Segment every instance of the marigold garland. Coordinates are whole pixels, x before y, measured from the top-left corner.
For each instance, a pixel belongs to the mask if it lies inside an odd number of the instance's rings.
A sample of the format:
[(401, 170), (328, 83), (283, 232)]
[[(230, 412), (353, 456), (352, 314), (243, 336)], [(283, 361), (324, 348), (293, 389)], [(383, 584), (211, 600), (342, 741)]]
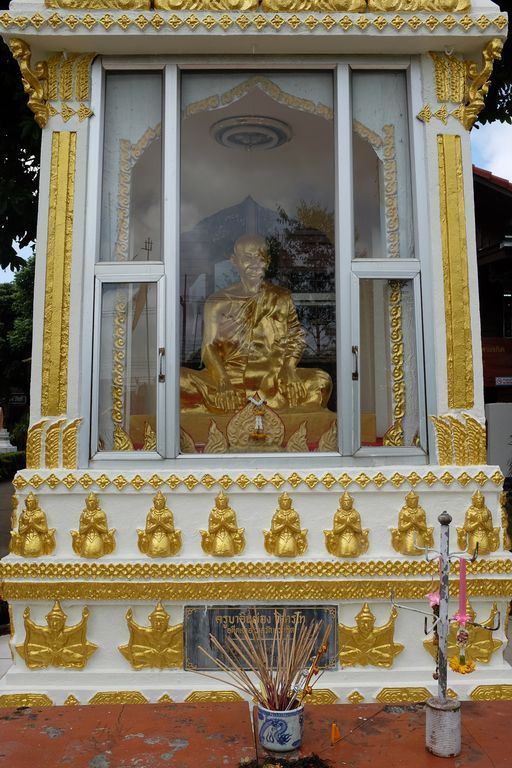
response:
[(468, 674), (473, 672), (475, 668), (475, 663), (470, 660), (462, 660), (457, 656), (453, 656), (449, 661), (450, 668), (454, 671), (461, 674)]

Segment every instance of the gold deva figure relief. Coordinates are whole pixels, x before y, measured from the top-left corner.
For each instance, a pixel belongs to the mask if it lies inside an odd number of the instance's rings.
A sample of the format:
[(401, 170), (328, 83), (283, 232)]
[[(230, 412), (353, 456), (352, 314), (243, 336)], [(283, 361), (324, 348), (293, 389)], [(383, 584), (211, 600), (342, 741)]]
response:
[(399, 513), (398, 528), (392, 530), (392, 545), (394, 549), (404, 555), (417, 555), (424, 554), (424, 547), (433, 547), (433, 527), (427, 527), (426, 518), (426, 513), (419, 504), (419, 496), (412, 490), (405, 498), (406, 503), (401, 509)]
[(466, 512), (463, 527), (457, 529), (457, 535), (458, 547), (463, 550), (473, 553), (478, 545), (478, 555), (485, 555), (496, 551), (499, 547), (499, 528), (493, 528), (492, 516), (490, 511), (485, 504), (485, 498), (479, 489), (472, 495), (472, 503)]
[(23, 659), (28, 667), (32, 669), (52, 667), (85, 668), (89, 657), (97, 650), (97, 645), (87, 641), (86, 635), (89, 610), (85, 606), (82, 611), (82, 619), (76, 625), (65, 627), (67, 616), (63, 611), (57, 599), (52, 609), (46, 616), (47, 626), (40, 626), (31, 620), (29, 606), (24, 610), (25, 643), (16, 646), (16, 650)]
[(202, 544), (203, 551), (214, 556), (227, 557), (239, 554), (243, 551), (245, 544), (244, 528), (239, 528), (235, 512), (228, 504), (228, 496), (222, 491), (216, 496), (215, 506), (210, 512), (208, 524), (208, 531), (201, 530)]
[(289, 291), (264, 280), (270, 259), (265, 239), (255, 235), (246, 235), (236, 240), (231, 260), (240, 275), (240, 281), (219, 291), (208, 298), (204, 307), (204, 329), (201, 353), (205, 368), (200, 371), (182, 368), (180, 373), (181, 403), (182, 411), (230, 413), (246, 406), (249, 397), (258, 392), (262, 400), (273, 410), (294, 409), (314, 411), (326, 407), (332, 388), (331, 377), (323, 370), (298, 367), (305, 348), (305, 336)]
[(510, 537), (509, 530), (509, 522), (507, 510), (508, 498), (508, 494), (506, 491), (502, 491), (500, 495), (501, 519), (501, 523), (503, 531), (503, 550), (512, 550), (512, 541)]
[(281, 557), (294, 557), (303, 554), (307, 548), (307, 529), (302, 529), (298, 513), (293, 509), (291, 497), (285, 492), (279, 498), (279, 506), (272, 518), (271, 529), (264, 531), (264, 540), (266, 552)]
[(73, 551), (79, 556), (87, 558), (98, 558), (112, 553), (115, 548), (115, 529), (109, 529), (105, 512), (99, 506), (98, 496), (92, 492), (86, 497), (86, 505), (80, 516), (79, 531), (71, 531)]
[(368, 539), (369, 529), (362, 529), (360, 515), (353, 507), (353, 497), (346, 491), (340, 498), (338, 508), (334, 516), (332, 530), (324, 530), (326, 548), (329, 553), (338, 557), (356, 557), (366, 552), (369, 546)]
[(397, 608), (392, 608), (388, 622), (379, 628), (374, 625), (376, 620), (366, 601), (361, 610), (355, 617), (356, 626), (352, 627), (339, 625), (339, 645), (340, 649), (339, 656), (341, 663), (347, 666), (375, 666), (388, 668), (392, 666), (396, 656), (403, 651), (404, 646), (394, 642), (394, 631), (397, 614)]
[[(465, 660), (481, 663), (489, 663), (494, 652), (501, 647), (502, 641), (494, 639), (492, 630), (498, 611), (496, 603), (493, 603), (488, 619), (483, 622), (478, 622), (478, 626), (474, 626), (476, 615), (468, 599), (466, 612), (469, 617), (469, 621), (465, 628), (469, 636), (465, 650)], [(459, 628), (459, 621), (451, 621), (448, 636), (448, 658), (459, 655), (459, 648), (457, 644), (457, 635)], [(435, 660), (437, 648), (432, 637), (423, 642), (424, 647)]]
[(25, 499), (25, 507), (19, 518), (18, 531), (11, 531), (10, 552), (23, 557), (37, 557), (50, 554), (55, 550), (55, 529), (48, 528), (47, 517), (40, 508), (36, 497), (31, 491)]
[(181, 668), (183, 664), (183, 624), (169, 626), (170, 617), (159, 601), (154, 611), (148, 615), (149, 626), (145, 627), (140, 625), (134, 621), (132, 608), (127, 609), (126, 618), (130, 637), (127, 645), (120, 646), (119, 650), (134, 669), (151, 668)]
[(162, 492), (158, 491), (153, 500), (153, 504), (147, 516), (145, 529), (137, 529), (139, 551), (151, 557), (166, 557), (176, 555), (181, 548), (182, 542), (181, 531), (174, 528), (173, 512), (167, 507), (166, 500)]

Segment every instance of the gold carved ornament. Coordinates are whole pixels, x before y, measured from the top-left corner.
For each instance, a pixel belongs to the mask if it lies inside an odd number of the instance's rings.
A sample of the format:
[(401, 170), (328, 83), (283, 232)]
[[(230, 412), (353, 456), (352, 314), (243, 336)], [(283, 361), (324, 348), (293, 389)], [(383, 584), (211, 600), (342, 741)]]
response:
[[(493, 654), (504, 643), (493, 638), (493, 633), (491, 629), (495, 623), (495, 618), (498, 613), (497, 604), (493, 603), (489, 617), (483, 622), (479, 622), (477, 627), (473, 623), (476, 617), (475, 613), (468, 599), (466, 612), (470, 619), (466, 626), (466, 630), (469, 636), (465, 650), (465, 660), (481, 663), (489, 663)], [(459, 647), (457, 643), (457, 634), (460, 624), (456, 621), (452, 621), (449, 628), (448, 641), (448, 658), (459, 655)], [(433, 658), (437, 658), (437, 647), (434, 643), (434, 639), (429, 639), (422, 642), (425, 648)]]
[(471, 691), (470, 696), (471, 700), (484, 701), (503, 700), (505, 701), (512, 700), (512, 685), (508, 684), (495, 684), (493, 685), (480, 685)]
[(433, 547), (433, 527), (427, 527), (426, 518), (426, 513), (419, 504), (419, 496), (412, 490), (405, 498), (405, 504), (399, 512), (398, 527), (391, 530), (391, 542), (394, 549), (402, 554), (411, 556), (424, 554), (424, 547)]
[(141, 693), (137, 691), (102, 691), (97, 693), (87, 702), (92, 705), (100, 705), (111, 704), (115, 705), (120, 704), (144, 704), (149, 703), (147, 698)]
[(300, 517), (293, 507), (291, 497), (285, 492), (279, 498), (279, 506), (272, 518), (270, 530), (264, 530), (264, 542), (266, 551), (270, 554), (280, 557), (295, 557), (303, 554), (307, 548), (307, 529), (301, 529)]
[(332, 555), (338, 557), (356, 557), (367, 552), (369, 544), (368, 539), (369, 529), (362, 529), (360, 515), (353, 507), (353, 497), (346, 491), (340, 498), (338, 509), (333, 517), (333, 530), (324, 530), (326, 550)]
[(466, 100), (463, 111), (462, 123), (467, 130), (471, 130), (479, 114), (484, 106), (484, 101), (488, 91), (493, 67), (495, 60), (501, 59), (503, 44), (503, 40), (496, 38), (489, 42), (485, 47), (482, 53), (482, 68), (478, 71), (478, 65), (472, 62), (468, 63), (468, 76), (469, 82)]
[(176, 555), (181, 548), (182, 544), (181, 530), (175, 529), (172, 511), (167, 507), (166, 500), (162, 492), (158, 491), (153, 500), (153, 504), (146, 518), (146, 525), (144, 529), (137, 529), (139, 551), (151, 557), (166, 557)]
[(45, 707), (52, 706), (53, 702), (46, 694), (30, 693), (18, 693), (14, 694), (0, 694), (0, 708), (38, 707)]
[(130, 638), (126, 645), (119, 646), (119, 650), (134, 669), (153, 668), (183, 668), (183, 624), (178, 624), (173, 626), (169, 626), (170, 617), (159, 601), (155, 609), (148, 616), (149, 626), (142, 626), (134, 621), (132, 608), (127, 609), (126, 617)]
[(394, 405), (393, 410), (394, 422), (392, 426), (384, 435), (382, 443), (386, 446), (402, 446), (404, 442), (403, 420), (405, 416), (405, 394), (404, 357), (404, 349), (402, 323), (402, 287), (400, 281), (392, 280), (389, 284), (390, 291), (389, 300), (390, 322), (391, 362), (393, 366), (393, 372), (392, 376), (393, 382), (392, 389)]
[(115, 529), (109, 529), (105, 512), (100, 508), (98, 497), (92, 492), (86, 497), (86, 505), (80, 516), (79, 531), (71, 531), (73, 551), (79, 556), (92, 559), (101, 557), (112, 553), (115, 548)]
[(506, 491), (502, 491), (500, 495), (501, 522), (503, 533), (503, 549), (508, 550), (512, 550), (512, 541), (510, 537), (509, 530), (509, 523), (507, 509), (507, 497), (508, 495)]
[(82, 420), (81, 418), (76, 418), (66, 425), (63, 430), (62, 435), (62, 463), (64, 468), (71, 469), (76, 469), (78, 465), (78, 430)]
[(90, 71), (92, 62), (97, 54), (93, 53), (70, 53), (59, 52), (50, 57), (47, 63), (48, 69), (48, 96), (50, 116), (60, 115), (64, 123), (77, 116), (80, 122), (92, 116), (92, 111), (87, 103), (90, 99)]
[(185, 702), (190, 703), (208, 702), (209, 703), (217, 703), (236, 702), (244, 700), (242, 696), (234, 691), (226, 690), (227, 691), (217, 690), (212, 691), (194, 691), (185, 698)]
[(437, 446), (438, 460), (441, 465), (454, 465), (461, 466), (487, 464), (486, 433), (486, 427), (468, 414), (463, 414), (463, 421), (450, 414), (439, 416), (430, 416), (435, 429)]
[(472, 554), (478, 545), (478, 555), (484, 555), (489, 554), (495, 551), (499, 548), (499, 528), (494, 528), (492, 518), (491, 512), (485, 504), (485, 498), (479, 489), (472, 495), (472, 503), (466, 512), (463, 526), (457, 529), (457, 542), (459, 548)]
[(352, 627), (339, 625), (339, 654), (340, 662), (346, 666), (373, 666), (389, 668), (393, 665), (395, 657), (403, 651), (404, 646), (394, 642), (394, 633), (397, 611), (396, 607), (392, 608), (388, 622), (380, 627), (375, 626), (375, 617), (369, 607), (366, 601), (361, 610), (355, 617), (356, 624)]
[(61, 419), (48, 426), (45, 436), (45, 467), (52, 469), (59, 467), (59, 453), (61, 429), (63, 423), (65, 423), (65, 419)]
[(92, 10), (99, 10), (103, 9), (116, 10), (149, 10), (152, 4), (151, 0), (45, 0), (45, 5), (50, 8), (58, 8), (75, 9), (86, 8)]
[(245, 529), (238, 527), (236, 512), (229, 505), (229, 498), (222, 490), (215, 498), (215, 506), (209, 514), (208, 531), (200, 530), (202, 550), (209, 555), (221, 557), (230, 557), (241, 553), (245, 546)]
[(86, 665), (89, 658), (97, 649), (97, 645), (87, 641), (86, 635), (89, 612), (88, 608), (83, 608), (81, 621), (74, 625), (66, 627), (67, 616), (63, 611), (57, 599), (52, 609), (46, 616), (47, 626), (35, 624), (30, 617), (30, 608), (26, 607), (24, 613), (25, 639), (24, 643), (17, 645), (16, 649), (29, 668), (34, 669), (53, 667), (61, 667), (83, 669)]
[(388, 687), (383, 689), (374, 697), (378, 701), (385, 704), (419, 703), (426, 701), (433, 695), (427, 688), (421, 687), (408, 687), (400, 688)]
[(55, 540), (55, 529), (49, 529), (45, 512), (39, 506), (36, 497), (31, 491), (25, 499), (25, 508), (20, 514), (17, 531), (12, 529), (9, 550), (13, 554), (24, 557), (37, 557), (50, 554), (54, 551), (56, 545)]
[(26, 462), (27, 468), (40, 468), (41, 464), (42, 438), (43, 431), (49, 420), (44, 419), (30, 426), (27, 436), (26, 453)]
[(28, 97), (28, 106), (34, 114), (36, 122), (41, 128), (45, 127), (49, 117), (49, 110), (47, 102), (47, 88), (48, 70), (46, 62), (37, 62), (32, 70), (31, 67), (31, 53), (30, 46), (24, 41), (18, 38), (12, 38), (9, 42), (10, 49), (20, 68), (24, 90)]

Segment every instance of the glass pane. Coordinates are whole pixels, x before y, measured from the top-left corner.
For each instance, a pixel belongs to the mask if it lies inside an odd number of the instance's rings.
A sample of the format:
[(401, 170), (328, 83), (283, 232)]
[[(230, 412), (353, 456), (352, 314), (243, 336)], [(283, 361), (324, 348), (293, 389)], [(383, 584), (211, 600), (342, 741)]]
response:
[(157, 292), (156, 283), (102, 284), (100, 351), (98, 450), (156, 450), (156, 394), (157, 372)]
[(336, 451), (335, 333), (334, 150), (333, 89), (332, 73), (192, 73), (182, 77), (181, 176), (181, 452)]
[(160, 73), (108, 73), (106, 77), (106, 94), (102, 186), (100, 261), (150, 261), (161, 260), (161, 207), (162, 161), (161, 126), (162, 114), (162, 83)]
[(368, 446), (389, 446), (418, 445), (419, 413), (414, 298), (412, 280), (362, 279), (360, 283), (360, 386), (361, 444)]
[(355, 258), (414, 258), (407, 108), (406, 83), (404, 72), (354, 72), (352, 76), (353, 130), (353, 163), (355, 242), (354, 253)]

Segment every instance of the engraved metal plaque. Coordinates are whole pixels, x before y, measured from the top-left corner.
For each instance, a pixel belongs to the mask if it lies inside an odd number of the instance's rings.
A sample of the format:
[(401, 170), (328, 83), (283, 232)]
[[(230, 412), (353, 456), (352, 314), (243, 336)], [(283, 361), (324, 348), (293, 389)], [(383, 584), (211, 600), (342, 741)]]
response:
[(210, 659), (200, 650), (199, 645), (216, 658), (219, 654), (210, 641), (210, 633), (214, 636), (220, 644), (224, 645), (227, 637), (234, 636), (240, 632), (241, 623), (249, 624), (255, 620), (265, 627), (265, 633), (268, 637), (269, 654), (275, 622), (275, 612), (286, 612), (286, 619), (289, 631), (293, 631), (297, 622), (304, 623), (321, 620), (323, 624), (320, 635), (320, 640), (328, 625), (332, 625), (327, 652), (320, 660), (319, 667), (325, 669), (337, 667), (338, 623), (337, 606), (330, 605), (322, 606), (287, 605), (283, 606), (234, 606), (221, 605), (212, 607), (202, 606), (185, 606), (184, 615), (184, 668), (189, 671), (218, 669)]

